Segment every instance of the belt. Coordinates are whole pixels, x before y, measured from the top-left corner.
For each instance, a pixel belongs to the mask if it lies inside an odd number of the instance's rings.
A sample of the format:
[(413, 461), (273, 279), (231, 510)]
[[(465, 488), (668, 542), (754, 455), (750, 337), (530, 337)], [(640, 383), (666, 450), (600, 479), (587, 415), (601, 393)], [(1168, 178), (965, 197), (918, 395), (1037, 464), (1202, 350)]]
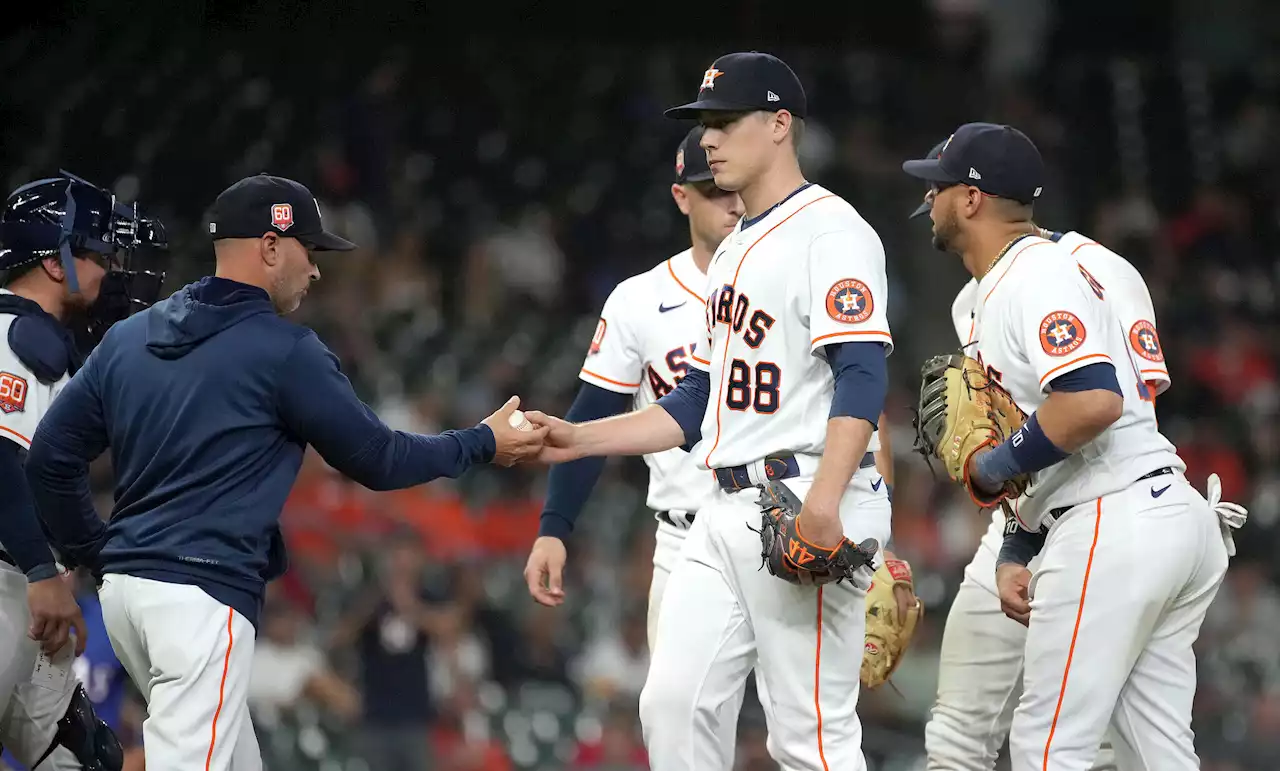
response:
[[(1137, 478), (1134, 482), (1135, 483), (1165, 475), (1173, 474), (1175, 470), (1171, 467), (1162, 467)], [(1071, 505), (1053, 509), (1049, 511), (1048, 516), (1049, 521), (1045, 526), (1046, 528), (1075, 506)]]
[(696, 516), (696, 512), (679, 512), (683, 518), (683, 522), (675, 517), (671, 511), (660, 511), (655, 514), (659, 520), (671, 526), (682, 529), (692, 525)]
[[(733, 492), (756, 486), (750, 479), (750, 467), (746, 465), (732, 467), (720, 468), (713, 470), (717, 481), (725, 492)], [(794, 455), (788, 454), (766, 457), (763, 462), (766, 477), (771, 481), (787, 479), (799, 476), (801, 472), (798, 462)], [(867, 468), (875, 465), (874, 453), (867, 452), (862, 459), (858, 468)]]

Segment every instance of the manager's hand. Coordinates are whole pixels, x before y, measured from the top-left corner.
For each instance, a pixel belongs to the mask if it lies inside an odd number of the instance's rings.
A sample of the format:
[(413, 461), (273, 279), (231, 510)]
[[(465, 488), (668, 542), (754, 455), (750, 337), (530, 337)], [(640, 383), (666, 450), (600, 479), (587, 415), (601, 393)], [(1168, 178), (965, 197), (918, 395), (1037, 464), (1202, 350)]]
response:
[(68, 579), (60, 575), (28, 583), (28, 600), (31, 618), (29, 637), (38, 642), (45, 653), (51, 656), (66, 645), (71, 629), (75, 630), (75, 652), (77, 656), (83, 654), (88, 635), (82, 612), (72, 593)]
[(522, 462), (535, 459), (541, 451), (549, 429), (545, 428), (515, 428), (511, 423), (511, 417), (518, 407), (521, 399), (517, 396), (513, 396), (498, 410), (481, 422), (490, 428), (495, 438), (496, 450), (492, 463), (506, 467), (510, 467)]

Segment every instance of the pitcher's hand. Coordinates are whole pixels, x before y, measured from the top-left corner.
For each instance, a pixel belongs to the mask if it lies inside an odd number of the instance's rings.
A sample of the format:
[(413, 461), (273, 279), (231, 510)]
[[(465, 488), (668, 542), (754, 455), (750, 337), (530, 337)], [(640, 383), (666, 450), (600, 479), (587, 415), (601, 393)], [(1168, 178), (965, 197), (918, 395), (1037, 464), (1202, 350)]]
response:
[(576, 446), (576, 426), (560, 418), (548, 415), (539, 411), (527, 411), (524, 416), (536, 427), (547, 432), (544, 444), (536, 460), (549, 465), (577, 460), (582, 457), (581, 449)]

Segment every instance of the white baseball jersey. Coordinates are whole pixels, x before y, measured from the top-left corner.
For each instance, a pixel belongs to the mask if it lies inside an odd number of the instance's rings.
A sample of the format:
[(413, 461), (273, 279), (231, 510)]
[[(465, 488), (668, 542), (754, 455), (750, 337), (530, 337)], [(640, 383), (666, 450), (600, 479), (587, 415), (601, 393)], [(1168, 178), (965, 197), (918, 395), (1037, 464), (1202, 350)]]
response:
[[(621, 282), (607, 299), (580, 376), (583, 381), (614, 392), (634, 395), (634, 409), (645, 407), (673, 390), (687, 372), (696, 348), (705, 347), (703, 290), (707, 279), (693, 261), (692, 250), (686, 250), (648, 271)], [(716, 487), (713, 476), (697, 466), (692, 455), (678, 448), (644, 456), (650, 472), (647, 506), (657, 511), (698, 511)]]
[[(1147, 387), (1145, 393), (1152, 397), (1164, 392), (1171, 384), (1157, 332), (1154, 310), (1149, 291), (1140, 273), (1123, 257), (1078, 232), (1071, 231), (1060, 235), (1057, 244), (1068, 250), (1086, 277), (1101, 287), (1106, 301), (1111, 307), (1140, 367), (1140, 374)], [(958, 340), (962, 346), (971, 341), (975, 322), (978, 280), (970, 279), (957, 296), (952, 307), (952, 316)], [(1018, 516), (1036, 519), (1036, 500), (1024, 496), (1013, 503)], [(982, 545), (995, 551), (999, 549), (1002, 533), (997, 529), (993, 538), (983, 537)], [(993, 516), (1003, 521), (1003, 512), (994, 508)]]
[(1134, 325), (1123, 324), (1102, 280), (1078, 259), (1087, 250), (1081, 249), (1075, 254), (1060, 244), (1030, 235), (1020, 241), (976, 284), (974, 312), (967, 341), (976, 344), (968, 351), (986, 368), (989, 375), (1003, 385), (1028, 415), (1046, 400), (1052, 379), (1097, 362), (1112, 362), (1125, 399), (1122, 417), (1070, 458), (1034, 474), (1030, 496), (1035, 506), (1018, 506), (1015, 511), (1026, 528), (1037, 529), (1045, 511), (1078, 504), (1128, 487), (1142, 475), (1165, 466), (1186, 470), (1173, 445), (1157, 430), (1154, 406), (1147, 394), (1140, 362), (1153, 363), (1136, 353), (1125, 332)]
[[(742, 220), (720, 246), (708, 270), (706, 320), (710, 357), (695, 353), (692, 365), (710, 372), (711, 393), (700, 442), (693, 452), (704, 469), (750, 464), (775, 452), (822, 454), (835, 383), (822, 349), (829, 344), (852, 341), (882, 342), (887, 356), (893, 348), (886, 312), (887, 286), (884, 248), (874, 229), (843, 199), (817, 185), (806, 186), (754, 221)], [(879, 434), (873, 434), (868, 451), (879, 450)]]
[[(36, 427), (54, 399), (70, 379), (68, 374), (53, 384), (40, 383), (30, 370), (11, 350), (8, 343), (8, 333), (11, 325), (17, 316), (10, 314), (0, 314), (0, 438), (15, 442), (25, 449), (29, 449)], [(7, 290), (0, 289), (0, 294), (13, 294)]]
[[(1147, 396), (1151, 398), (1165, 392), (1171, 383), (1158, 333), (1153, 303), (1145, 281), (1137, 269), (1123, 257), (1095, 241), (1075, 231), (1060, 234), (1057, 244), (1071, 252), (1087, 281), (1091, 280), (1101, 287), (1106, 301), (1118, 318), (1124, 335), (1136, 358), (1141, 378), (1148, 386)], [(971, 278), (957, 296), (952, 307), (952, 317), (958, 339), (963, 346), (972, 340), (978, 281)]]

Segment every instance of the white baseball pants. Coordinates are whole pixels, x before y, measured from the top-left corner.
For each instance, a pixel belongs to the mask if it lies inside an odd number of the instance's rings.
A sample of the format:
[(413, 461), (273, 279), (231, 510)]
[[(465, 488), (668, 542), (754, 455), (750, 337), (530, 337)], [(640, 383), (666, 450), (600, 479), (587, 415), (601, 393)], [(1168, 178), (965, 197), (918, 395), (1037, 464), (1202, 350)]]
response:
[(1073, 508), (1052, 525), (1031, 585), (1032, 609), (1026, 643), (1024, 691), (1013, 718), (1010, 739), (1012, 771), (1085, 771), (1090, 765), (1109, 722), (1114, 726), (1116, 761), (1122, 771), (1192, 771), (1199, 768), (1191, 730), (1192, 703), (1196, 688), (1194, 643), (1207, 610), (1223, 580), (1228, 561), (1216, 514), (1180, 473), (1139, 481), (1125, 490)]
[(100, 590), (104, 621), (114, 650), (147, 703), (148, 716), (142, 727), (147, 769), (223, 771), (262, 771), (262, 761), (248, 710), (247, 695), (256, 637), (252, 624), (239, 613), (217, 601), (196, 586), (163, 582), (123, 574), (108, 574)]
[[(36, 663), (40, 655), (38, 643), (29, 638), (30, 614), (27, 596), (27, 578), (17, 568), (6, 563), (0, 563), (0, 744), (25, 766), (31, 768), (48, 750), (57, 731), (57, 723), (66, 712), (78, 681), (73, 672), (74, 642), (70, 642), (54, 656), (43, 660), (40, 675), (36, 674)], [(38, 771), (79, 771), (81, 765), (67, 749), (58, 747), (38, 766)]]
[[(640, 714), (652, 766), (659, 771), (699, 771), (727, 768), (722, 738), (726, 719), (735, 718), (748, 674), (755, 668), (769, 732), (768, 750), (784, 771), (862, 771), (866, 766), (861, 747), (862, 731), (856, 708), (865, 634), (865, 587), (846, 582), (819, 588), (796, 586), (774, 577), (761, 567), (760, 512), (755, 489), (731, 493), (720, 492), (699, 512), (669, 583), (680, 591), (664, 593), (649, 676), (640, 700)], [(890, 533), (890, 508), (885, 490), (870, 487), (880, 477), (873, 467), (859, 470), (842, 500), (841, 515), (847, 535), (856, 541), (871, 537), (884, 544)], [(802, 499), (812, 482), (811, 476), (784, 481)]]
[[(1002, 613), (995, 583), (995, 563), (1003, 538), (1004, 514), (997, 508), (965, 575), (949, 611), (941, 645), (937, 699), (925, 732), (928, 771), (993, 771), (1002, 745), (1009, 734), (1014, 711), (1022, 691), (1022, 671), (1027, 629)], [(1116, 771), (1114, 756), (1108, 734), (1094, 760), (1092, 771)], [(1034, 572), (1038, 559), (1030, 565)]]

